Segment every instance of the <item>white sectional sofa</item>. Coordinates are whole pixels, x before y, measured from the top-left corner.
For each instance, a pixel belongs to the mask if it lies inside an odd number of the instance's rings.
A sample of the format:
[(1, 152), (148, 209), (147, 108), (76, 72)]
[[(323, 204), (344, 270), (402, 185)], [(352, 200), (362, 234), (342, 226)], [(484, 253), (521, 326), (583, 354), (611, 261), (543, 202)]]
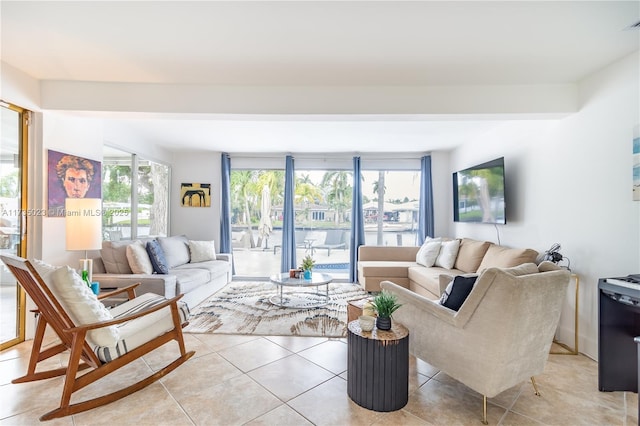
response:
[[(154, 239), (144, 239), (133, 241), (107, 241), (103, 242), (100, 258), (94, 259), (94, 269), (93, 280), (100, 282), (101, 289), (118, 288), (123, 287), (136, 283), (141, 283), (137, 290), (137, 294), (154, 293), (170, 298), (178, 294), (184, 294), (182, 299), (191, 309), (231, 281), (232, 277), (232, 255), (216, 253), (205, 258), (192, 256), (192, 249), (195, 243), (204, 243), (189, 240), (186, 236), (173, 236), (155, 238), (161, 247), (166, 261), (167, 273), (159, 273), (148, 270), (148, 266), (142, 252), (138, 251), (142, 258), (132, 262), (131, 258), (132, 248), (127, 256), (127, 246), (135, 245), (144, 247)], [(141, 264), (145, 272), (141, 273)]]

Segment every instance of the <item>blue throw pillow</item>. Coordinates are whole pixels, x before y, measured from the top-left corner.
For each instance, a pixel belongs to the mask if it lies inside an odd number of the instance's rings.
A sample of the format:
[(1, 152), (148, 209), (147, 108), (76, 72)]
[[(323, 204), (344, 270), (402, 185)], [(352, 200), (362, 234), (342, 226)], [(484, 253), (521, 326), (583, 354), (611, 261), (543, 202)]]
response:
[(151, 241), (147, 242), (146, 249), (153, 267), (154, 272), (161, 274), (168, 274), (169, 272), (164, 252), (161, 246), (155, 239)]
[(455, 311), (458, 311), (470, 293), (477, 278), (477, 276), (471, 276), (467, 277), (463, 276), (456, 276), (453, 280), (447, 287), (440, 300), (440, 304)]

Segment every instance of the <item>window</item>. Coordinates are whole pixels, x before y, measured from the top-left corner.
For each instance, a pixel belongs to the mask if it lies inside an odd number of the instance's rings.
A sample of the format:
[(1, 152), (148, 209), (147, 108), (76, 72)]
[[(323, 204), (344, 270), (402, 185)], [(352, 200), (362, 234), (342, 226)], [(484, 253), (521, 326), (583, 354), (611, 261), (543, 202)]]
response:
[(170, 169), (168, 166), (140, 158), (135, 154), (128, 153), (111, 147), (105, 147), (103, 161), (103, 227), (104, 239), (115, 241), (122, 239), (132, 239), (149, 236), (166, 236), (168, 232), (168, 209)]
[(138, 171), (138, 210), (137, 208), (138, 216), (137, 221), (138, 229), (137, 236), (164, 236), (168, 235), (168, 210), (169, 190), (169, 167), (165, 165), (146, 160), (139, 160), (137, 169)]
[[(334, 279), (348, 279), (349, 273), (353, 186), (352, 157), (346, 156), (331, 158), (296, 158), (294, 200), (296, 255), (298, 265), (308, 253), (317, 261), (314, 269), (332, 275)], [(284, 184), (283, 157), (231, 157), (231, 192), (232, 246), (237, 277), (265, 277), (280, 272), (284, 193)], [(411, 246), (417, 244), (418, 210), (420, 183), (420, 158), (416, 154), (415, 158), (385, 159), (375, 157), (372, 161), (363, 160), (362, 181), (366, 244)], [(264, 213), (265, 192), (269, 196), (268, 213)]]
[(418, 208), (420, 185), (420, 171), (404, 170), (366, 170), (362, 171), (363, 205), (365, 224), (365, 240), (367, 245), (417, 245)]

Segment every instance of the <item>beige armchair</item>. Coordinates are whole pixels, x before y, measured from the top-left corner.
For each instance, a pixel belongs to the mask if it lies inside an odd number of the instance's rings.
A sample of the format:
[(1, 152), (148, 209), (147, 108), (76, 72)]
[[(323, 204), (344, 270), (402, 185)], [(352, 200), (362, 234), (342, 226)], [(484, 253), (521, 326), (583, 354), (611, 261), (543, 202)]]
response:
[(531, 263), (505, 269), (489, 268), (480, 275), (467, 299), (457, 312), (441, 306), (438, 302), (423, 297), (389, 281), (381, 282), (381, 288), (397, 295), (402, 306), (393, 316), (394, 320), (406, 326), (410, 332), (410, 349), (411, 353), (483, 395), (483, 423), (487, 424), (486, 411), (487, 398), (492, 397), (530, 378), (537, 395), (538, 391), (533, 376), (542, 372), (547, 360), (569, 281), (570, 273), (549, 262), (543, 262), (539, 267)]

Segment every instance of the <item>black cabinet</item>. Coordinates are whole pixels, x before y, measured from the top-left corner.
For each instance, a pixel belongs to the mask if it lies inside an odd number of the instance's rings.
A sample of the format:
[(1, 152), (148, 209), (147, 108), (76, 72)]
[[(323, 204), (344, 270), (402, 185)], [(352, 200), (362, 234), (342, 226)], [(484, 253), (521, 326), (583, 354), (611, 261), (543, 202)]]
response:
[(598, 362), (600, 391), (627, 391), (638, 392), (638, 346), (633, 339), (640, 335), (640, 284), (625, 283), (624, 279), (599, 279), (599, 358)]
[[(635, 341), (638, 345), (638, 387), (640, 390), (640, 337), (635, 337)], [(638, 421), (640, 424), (640, 398), (638, 398)]]

